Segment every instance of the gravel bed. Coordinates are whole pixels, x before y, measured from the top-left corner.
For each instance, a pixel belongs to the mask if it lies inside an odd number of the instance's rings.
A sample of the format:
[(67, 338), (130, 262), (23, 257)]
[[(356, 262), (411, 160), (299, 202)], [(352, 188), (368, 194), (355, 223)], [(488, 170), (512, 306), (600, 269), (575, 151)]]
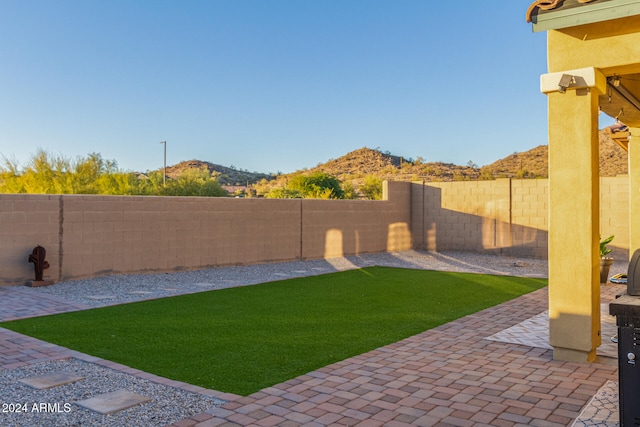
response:
[[(226, 403), (221, 400), (159, 384), (94, 364), (73, 359), (57, 361), (45, 362), (9, 370), (0, 370), (0, 392), (2, 408), (0, 415), (0, 424), (4, 427), (48, 426), (101, 426), (108, 427), (141, 426), (150, 427), (167, 425)], [(154, 400), (115, 413), (104, 415), (79, 406), (75, 402), (122, 389), (151, 398)], [(18, 380), (41, 375), (64, 372), (83, 377), (84, 379), (73, 383), (42, 390), (36, 390)]]
[(33, 291), (56, 296), (66, 300), (92, 307), (104, 306), (224, 288), (249, 285), (290, 278), (322, 274), (373, 265), (397, 267), (535, 277), (547, 277), (547, 262), (543, 259), (519, 258), (463, 252), (452, 252), (438, 253), (414, 250), (395, 253), (380, 253), (323, 260), (295, 261), (241, 266), (221, 267), (190, 271), (150, 274), (113, 275), (95, 278), (62, 282), (46, 287), (33, 288)]

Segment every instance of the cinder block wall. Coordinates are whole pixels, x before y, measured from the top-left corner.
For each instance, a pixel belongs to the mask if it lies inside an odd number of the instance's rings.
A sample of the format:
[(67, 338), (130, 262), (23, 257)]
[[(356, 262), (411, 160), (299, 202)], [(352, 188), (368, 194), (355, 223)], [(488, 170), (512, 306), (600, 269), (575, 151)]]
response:
[(110, 273), (179, 270), (218, 265), (241, 264), (295, 259), (299, 255), (300, 243), (300, 201), (185, 197), (144, 197), (66, 196), (62, 198), (64, 216), (62, 279)]
[(623, 176), (601, 178), (600, 183), (600, 234), (603, 239), (611, 235), (615, 236), (610, 248), (614, 250), (611, 256), (617, 259), (625, 260), (629, 258), (629, 251), (638, 248), (630, 248), (629, 235), (629, 183), (628, 176)]
[(493, 250), (512, 246), (509, 233), (510, 223), (510, 180), (497, 180), (495, 181), (474, 181), (413, 184), (413, 229), (420, 232), (420, 236), (414, 235), (416, 247), (434, 251), (454, 250), (469, 251), (478, 251)]
[[(473, 251), (487, 251), (516, 256), (546, 257), (548, 245), (548, 180), (522, 180), (501, 179), (493, 181), (426, 183), (412, 183), (412, 229), (415, 248), (437, 251), (450, 250)], [(612, 234), (616, 236), (612, 246), (616, 258), (627, 259), (629, 248), (628, 233), (629, 225), (628, 176), (601, 178), (600, 230), (603, 238)]]
[(512, 245), (507, 252), (511, 254), (538, 257), (546, 257), (548, 245), (548, 180), (511, 180), (511, 233)]
[(0, 285), (20, 284), (34, 278), (33, 265), (27, 263), (29, 253), (39, 243), (47, 249), (47, 259), (51, 266), (45, 273), (45, 277), (57, 281), (105, 274), (179, 270), (228, 265), (237, 265), (310, 258), (320, 258), (390, 250), (407, 250), (412, 245), (409, 227), (410, 183), (389, 183), (385, 188), (385, 201), (286, 200), (182, 197), (144, 197), (73, 195), (55, 196), (23, 195), (0, 195)]
[(10, 284), (34, 279), (34, 271), (33, 264), (28, 263), (28, 258), (34, 247), (41, 244), (47, 251), (46, 258), (50, 265), (49, 269), (45, 270), (45, 277), (58, 277), (60, 269), (59, 240), (61, 226), (60, 219), (60, 195), (0, 195), (0, 285)]
[(356, 254), (406, 250), (412, 248), (410, 225), (410, 209), (411, 197), (410, 184), (405, 182), (387, 182), (383, 191), (385, 202), (358, 200), (302, 200), (302, 242), (301, 257), (305, 259), (328, 258)]
[[(44, 276), (56, 281), (105, 274), (179, 270), (216, 266), (318, 258), (410, 249), (477, 251), (523, 256), (546, 257), (548, 226), (548, 180), (501, 180), (492, 181), (425, 183), (387, 182), (384, 188), (384, 201), (290, 200), (177, 197), (147, 197), (68, 195), (0, 195), (0, 285), (20, 284), (34, 277), (33, 265), (27, 262), (31, 250), (38, 244), (45, 246), (50, 267)], [(614, 257), (628, 260), (628, 177), (601, 178), (601, 233), (603, 237), (614, 234)]]

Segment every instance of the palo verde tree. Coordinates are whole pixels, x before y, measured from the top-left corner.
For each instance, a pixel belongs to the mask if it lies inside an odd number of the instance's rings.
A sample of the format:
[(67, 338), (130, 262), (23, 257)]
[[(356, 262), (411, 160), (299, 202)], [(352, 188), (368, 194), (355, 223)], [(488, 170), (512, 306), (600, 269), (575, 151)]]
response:
[(226, 192), (207, 170), (192, 170), (183, 172), (179, 177), (167, 180), (166, 186), (161, 172), (150, 172), (145, 176), (119, 170), (115, 161), (103, 159), (100, 154), (94, 153), (73, 160), (60, 156), (53, 156), (40, 149), (28, 162), (22, 170), (16, 162), (4, 159), (4, 164), (0, 166), (0, 193), (65, 194), (149, 195), (188, 196), (227, 196)]
[(124, 173), (119, 171), (115, 161), (103, 159), (100, 154), (92, 153), (87, 157), (80, 157), (74, 160), (60, 156), (53, 156), (43, 150), (38, 150), (31, 158), (22, 170), (16, 162), (4, 159), (4, 165), (0, 167), (0, 192), (7, 193), (66, 194), (127, 194), (115, 185), (132, 185), (132, 180)]

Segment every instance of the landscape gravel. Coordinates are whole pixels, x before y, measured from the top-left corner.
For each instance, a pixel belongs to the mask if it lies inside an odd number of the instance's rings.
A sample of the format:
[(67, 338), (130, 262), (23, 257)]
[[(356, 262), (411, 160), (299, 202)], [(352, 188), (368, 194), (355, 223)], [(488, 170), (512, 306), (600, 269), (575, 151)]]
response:
[(238, 286), (243, 286), (296, 277), (322, 274), (369, 266), (383, 266), (506, 275), (537, 277), (547, 277), (547, 261), (543, 259), (506, 257), (497, 255), (462, 252), (447, 252), (441, 253), (411, 250), (402, 252), (366, 254), (341, 258), (270, 263), (241, 266), (218, 267), (199, 270), (164, 273), (115, 275), (85, 279), (60, 282), (48, 287), (32, 288), (37, 292), (51, 295), (91, 307), (96, 307), (172, 296)]
[[(0, 415), (0, 423), (3, 427), (50, 426), (97, 426), (112, 427), (135, 426), (164, 426), (220, 405), (226, 402), (214, 398), (162, 385), (91, 363), (71, 359), (40, 363), (10, 370), (0, 370), (0, 394), (4, 410)], [(152, 401), (110, 414), (104, 415), (79, 406), (76, 402), (102, 394), (116, 391), (122, 389), (147, 397), (152, 397)], [(72, 383), (42, 390), (34, 389), (18, 380), (61, 371), (85, 378)]]

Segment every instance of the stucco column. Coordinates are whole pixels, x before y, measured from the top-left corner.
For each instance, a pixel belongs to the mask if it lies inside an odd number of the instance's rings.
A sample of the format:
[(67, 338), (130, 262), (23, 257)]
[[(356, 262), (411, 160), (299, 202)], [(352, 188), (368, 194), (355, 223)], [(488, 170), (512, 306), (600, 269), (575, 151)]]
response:
[(640, 128), (629, 128), (630, 134), (630, 139), (628, 149), (628, 165), (629, 187), (629, 207), (630, 211), (629, 220), (629, 257), (631, 257), (636, 249), (640, 249), (640, 215), (638, 214), (640, 211)]
[[(598, 97), (604, 90), (606, 83), (602, 74), (592, 68), (544, 75), (541, 80), (543, 92), (548, 94), (549, 158), (549, 291), (550, 343), (554, 349), (554, 359), (570, 361), (591, 361), (595, 359), (596, 349), (601, 343), (600, 328), (599, 239), (599, 186)], [(564, 75), (573, 76), (572, 83), (563, 88), (558, 83)], [(549, 91), (549, 85), (545, 86), (545, 78), (553, 83)]]

